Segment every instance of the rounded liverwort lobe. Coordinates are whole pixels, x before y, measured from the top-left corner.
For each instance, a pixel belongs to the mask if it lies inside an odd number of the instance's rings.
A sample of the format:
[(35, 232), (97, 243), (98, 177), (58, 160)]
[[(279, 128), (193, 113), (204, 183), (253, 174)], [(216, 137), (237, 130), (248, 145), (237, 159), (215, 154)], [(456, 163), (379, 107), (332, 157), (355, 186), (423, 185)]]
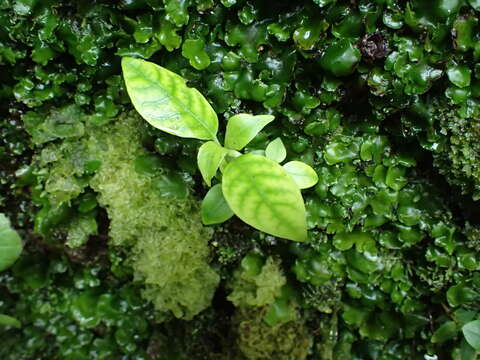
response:
[(361, 58), (361, 53), (349, 40), (341, 40), (329, 46), (325, 51), (320, 60), (321, 67), (326, 70), (337, 76), (344, 76), (352, 74)]

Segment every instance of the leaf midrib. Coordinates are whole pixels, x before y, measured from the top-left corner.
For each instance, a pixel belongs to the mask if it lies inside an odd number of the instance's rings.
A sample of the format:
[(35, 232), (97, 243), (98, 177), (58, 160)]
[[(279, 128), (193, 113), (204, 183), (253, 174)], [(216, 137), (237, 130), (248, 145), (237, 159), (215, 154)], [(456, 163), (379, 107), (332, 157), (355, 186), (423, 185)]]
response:
[[(243, 178), (244, 176), (251, 185), (252, 183), (252, 187), (255, 188), (255, 191), (259, 196), (262, 200), (262, 202), (267, 203), (272, 211), (276, 217), (284, 221), (284, 224), (290, 224), (290, 221), (288, 221), (288, 217), (283, 216), (281, 213), (279, 214), (275, 207), (272, 207), (272, 202), (268, 201), (265, 201), (265, 198), (261, 192), (259, 192), (255, 182), (250, 179), (250, 177), (244, 175)], [(239, 167), (248, 167), (243, 164), (244, 163), (240, 163), (236, 165)], [(296, 228), (292, 226), (287, 227), (291, 230)], [(279, 221), (280, 224), (282, 224), (282, 221)], [(296, 233), (296, 231), (293, 232)]]
[[(187, 105), (174, 98), (165, 88), (160, 82), (156, 82), (149, 78), (146, 80), (151, 83), (153, 87), (156, 85), (161, 88), (166, 96), (162, 99), (168, 98), (174, 103), (181, 108), (183, 108), (181, 111), (187, 112), (200, 123), (205, 130), (211, 135), (211, 140), (216, 140), (216, 134), (211, 131), (204, 121), (199, 118), (191, 111)], [(142, 73), (137, 65), (135, 68), (137, 75), (142, 75)], [(190, 91), (194, 90), (196, 89), (190, 88), (183, 82), (182, 86), (183, 85)], [(167, 76), (171, 77), (171, 75), (167, 73)], [(182, 78), (181, 81), (185, 81)], [(174, 81), (175, 84), (175, 78)]]

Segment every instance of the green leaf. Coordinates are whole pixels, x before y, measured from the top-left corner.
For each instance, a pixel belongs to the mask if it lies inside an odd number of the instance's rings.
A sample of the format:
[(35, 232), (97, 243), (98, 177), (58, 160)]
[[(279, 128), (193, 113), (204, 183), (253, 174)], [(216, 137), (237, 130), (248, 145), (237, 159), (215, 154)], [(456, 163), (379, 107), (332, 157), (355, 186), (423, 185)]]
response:
[(465, 283), (461, 282), (461, 283), (451, 286), (447, 291), (447, 300), (450, 306), (455, 307), (463, 304), (470, 303), (474, 301), (478, 298), (479, 294), (469, 285)]
[(185, 180), (180, 174), (176, 173), (164, 173), (166, 174), (161, 174), (153, 180), (153, 186), (159, 193), (162, 197), (166, 198), (170, 198), (182, 200), (187, 198), (188, 194), (188, 185)]
[(198, 167), (201, 173), (203, 178), (208, 185), (211, 186), (211, 180), (215, 175), (222, 161), (225, 157), (228, 152), (228, 150), (222, 147), (213, 141), (210, 141), (205, 143), (200, 147), (198, 152), (197, 159)]
[(182, 56), (186, 57), (189, 61), (191, 66), (198, 70), (202, 70), (206, 68), (210, 65), (211, 61), (208, 55), (205, 50), (205, 42), (200, 39), (186, 39), (182, 46)]
[(187, 24), (189, 19), (188, 6), (189, 2), (185, 0), (165, 0), (165, 12), (166, 10), (168, 20), (170, 20), (177, 26), (181, 26)]
[(195, 89), (187, 87), (182, 77), (164, 68), (153, 63), (139, 59), (128, 57), (122, 57), (122, 64), (123, 74), (128, 93), (134, 106), (143, 118), (153, 126), (163, 131), (180, 137), (193, 138), (204, 140), (216, 140), (216, 135), (218, 128), (218, 122), (217, 115), (202, 94)]
[(476, 351), (480, 351), (480, 320), (475, 320), (466, 324), (462, 327), (462, 331), (468, 344), (472, 346)]
[(234, 214), (227, 203), (223, 195), (222, 188), (222, 184), (216, 184), (210, 189), (203, 200), (201, 207), (201, 212), (202, 222), (206, 225), (216, 224), (221, 223), (231, 218)]
[(329, 71), (336, 76), (345, 76), (353, 73), (357, 64), (361, 58), (361, 53), (355, 45), (346, 39), (342, 39), (331, 44), (324, 52), (320, 60), (320, 66), (324, 69)]
[(12, 265), (20, 255), (22, 248), (22, 243), (20, 237), (16, 231), (11, 228), (9, 221), (4, 214), (0, 213), (0, 272), (6, 269)]
[(458, 87), (463, 88), (469, 86), (471, 81), (471, 71), (469, 67), (464, 65), (456, 65), (449, 67), (447, 70), (447, 75), (450, 81), (451, 82)]
[(460, 347), (460, 356), (459, 360), (477, 360), (477, 355), (476, 357), (477, 352), (474, 348), (467, 343), (465, 339), (462, 339)]
[(308, 188), (314, 186), (318, 181), (318, 176), (314, 169), (308, 165), (302, 162), (298, 161), (291, 161), (283, 165), (283, 167), (293, 179), (299, 188), (302, 189)]
[(17, 328), (20, 328), (21, 326), (21, 322), (15, 318), (7, 315), (1, 314), (0, 315), (0, 325), (9, 326)]
[(448, 321), (435, 331), (431, 339), (432, 343), (441, 343), (450, 339), (456, 336), (458, 332), (458, 329), (456, 324), (452, 321)]
[(256, 116), (242, 113), (232, 116), (228, 121), (226, 130), (225, 145), (228, 149), (240, 150), (244, 147), (269, 123), (274, 120), (274, 115), (258, 115)]
[(278, 163), (259, 155), (248, 154), (238, 157), (227, 166), (223, 175), (223, 193), (228, 204), (235, 214), (246, 223), (260, 230), (272, 235), (296, 241), (303, 241), (307, 239), (305, 206), (299, 189), (289, 174)]
[(287, 153), (286, 154), (286, 149), (281, 139), (282, 138), (277, 138), (268, 144), (268, 145), (265, 151), (266, 157), (270, 159), (279, 163), (280, 163), (284, 160), (285, 160)]
[(396, 191), (400, 190), (406, 185), (408, 181), (405, 175), (406, 173), (406, 169), (402, 167), (389, 167), (387, 172), (386, 179), (386, 184), (392, 189)]

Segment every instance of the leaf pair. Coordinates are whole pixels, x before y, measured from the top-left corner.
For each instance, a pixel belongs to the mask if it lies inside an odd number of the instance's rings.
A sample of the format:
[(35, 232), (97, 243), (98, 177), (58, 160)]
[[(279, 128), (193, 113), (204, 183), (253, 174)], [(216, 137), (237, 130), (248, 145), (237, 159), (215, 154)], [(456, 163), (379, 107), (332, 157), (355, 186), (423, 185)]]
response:
[[(130, 57), (122, 57), (122, 70), (128, 93), (134, 106), (146, 121), (156, 128), (179, 137), (192, 138), (203, 140), (211, 140), (217, 143), (216, 136), (218, 129), (218, 118), (210, 104), (196, 89), (187, 87), (185, 80), (180, 76), (162, 67), (147, 61)], [(263, 115), (255, 116), (247, 114), (238, 114), (229, 119), (226, 132), (225, 145), (228, 149), (240, 150), (244, 147), (269, 123), (275, 118), (271, 115)]]

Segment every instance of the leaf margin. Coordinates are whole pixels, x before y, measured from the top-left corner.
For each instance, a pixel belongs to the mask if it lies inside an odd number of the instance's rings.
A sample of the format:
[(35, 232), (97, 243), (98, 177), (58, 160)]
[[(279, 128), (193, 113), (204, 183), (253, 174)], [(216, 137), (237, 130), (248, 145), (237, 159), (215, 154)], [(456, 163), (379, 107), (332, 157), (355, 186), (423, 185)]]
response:
[(276, 118), (272, 115), (253, 115), (245, 113), (241, 113), (231, 116), (228, 120), (226, 128), (224, 146), (233, 150), (240, 150), (250, 143), (257, 134), (267, 125)]
[[(319, 179), (318, 175), (312, 167), (304, 162), (294, 160), (284, 164), (283, 167), (289, 174), (294, 180), (297, 185), (301, 189), (306, 189), (316, 185)], [(297, 175), (297, 173), (293, 173), (291, 166), (296, 166), (298, 170), (298, 168), (303, 168), (306, 172), (310, 172), (310, 175), (314, 175), (309, 182), (305, 182), (307, 181), (301, 182), (301, 178), (306, 177), (302, 175)]]
[(223, 160), (229, 151), (217, 143), (213, 141), (208, 141), (201, 145), (198, 151), (197, 156), (197, 165), (204, 180), (210, 188), (211, 185), (211, 180), (216, 174)]

